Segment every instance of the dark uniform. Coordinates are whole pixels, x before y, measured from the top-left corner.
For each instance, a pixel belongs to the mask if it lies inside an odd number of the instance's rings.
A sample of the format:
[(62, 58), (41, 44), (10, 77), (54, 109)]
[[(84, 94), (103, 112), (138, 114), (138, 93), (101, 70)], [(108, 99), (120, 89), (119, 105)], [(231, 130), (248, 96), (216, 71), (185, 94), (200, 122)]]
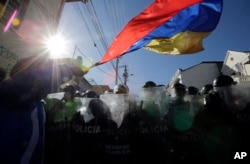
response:
[(169, 128), (164, 117), (154, 116), (151, 115), (143, 110), (137, 112), (137, 116), (138, 120), (136, 125), (135, 126), (135, 140), (136, 156), (138, 163), (145, 163), (149, 161), (153, 161), (156, 163), (168, 163), (170, 157), (169, 157), (171, 145), (170, 144)]
[(147, 81), (143, 87), (143, 98), (140, 105), (138, 110), (136, 113), (137, 121), (135, 125), (135, 141), (136, 155), (138, 163), (148, 163), (149, 161), (153, 161), (156, 163), (168, 163), (170, 158), (170, 143), (169, 128), (167, 124), (165, 116), (167, 112), (167, 108), (165, 103), (160, 101), (162, 100), (160, 99), (165, 98), (162, 94), (163, 92), (165, 96), (165, 92), (164, 88), (157, 87), (155, 83), (151, 81)]
[(222, 75), (218, 77), (213, 81), (213, 87), (214, 91), (210, 92), (206, 97), (206, 101), (205, 108), (204, 112), (202, 112), (199, 118), (201, 129), (205, 132), (206, 136), (203, 145), (203, 152), (204, 158), (203, 163), (235, 163), (234, 157), (235, 153), (241, 149), (242, 141), (242, 132), (235, 122), (233, 118), (233, 113), (231, 113), (230, 105), (228, 105), (227, 98), (231, 96), (230, 93), (231, 88), (234, 84), (233, 80), (230, 76)]
[(45, 158), (44, 163), (47, 164), (53, 163), (70, 164), (72, 156), (71, 158), (72, 141), (71, 137), (72, 119), (73, 115), (77, 112), (78, 105), (74, 100), (75, 88), (71, 85), (67, 85), (64, 89), (64, 96), (61, 100), (57, 99), (54, 98), (50, 99), (49, 98), (45, 99), (46, 105), (45, 104), (46, 118), (47, 118), (45, 126), (46, 127), (45, 132)]
[(114, 140), (113, 135), (117, 128), (116, 124), (111, 118), (110, 110), (108, 106), (99, 98), (91, 99), (87, 108), (88, 112), (92, 113), (93, 119), (88, 121), (84, 120), (84, 116), (79, 112), (73, 117), (72, 137), (73, 145), (72, 151), (74, 155), (73, 162), (71, 163), (107, 163), (110, 159), (106, 158), (107, 147), (108, 148), (107, 144)]
[(169, 126), (169, 130), (171, 138), (172, 145), (172, 149), (170, 158), (173, 163), (181, 162), (181, 163), (185, 162), (189, 163), (190, 162), (200, 162), (200, 147), (203, 137), (204, 139), (204, 134), (200, 131), (196, 125), (196, 118), (200, 109), (197, 109), (195, 113), (191, 110), (190, 102), (185, 100), (186, 92), (186, 86), (180, 83), (175, 83), (171, 91), (171, 98), (172, 100), (169, 105), (169, 111), (166, 117), (168, 126)]

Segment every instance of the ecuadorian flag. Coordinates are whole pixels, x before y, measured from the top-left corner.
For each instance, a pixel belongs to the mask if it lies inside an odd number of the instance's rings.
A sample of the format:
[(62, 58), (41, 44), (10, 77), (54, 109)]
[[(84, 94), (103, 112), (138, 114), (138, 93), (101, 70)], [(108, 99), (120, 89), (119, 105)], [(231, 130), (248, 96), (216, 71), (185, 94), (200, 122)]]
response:
[(216, 27), (220, 19), (223, 4), (222, 0), (156, 0), (142, 12), (127, 23), (127, 24), (115, 39), (106, 53), (103, 57), (97, 64), (102, 64), (127, 53), (137, 50), (143, 47), (149, 50), (159, 53), (171, 55), (190, 54), (198, 52), (203, 50), (202, 40), (210, 34)]

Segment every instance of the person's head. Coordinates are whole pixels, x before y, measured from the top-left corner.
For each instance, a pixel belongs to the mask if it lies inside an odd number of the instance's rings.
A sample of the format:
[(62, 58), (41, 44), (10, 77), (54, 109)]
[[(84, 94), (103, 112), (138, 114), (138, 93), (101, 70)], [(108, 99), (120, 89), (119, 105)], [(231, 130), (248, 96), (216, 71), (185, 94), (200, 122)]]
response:
[(143, 88), (147, 88), (156, 87), (157, 86), (155, 82), (151, 81), (147, 81), (142, 87)]
[(193, 86), (188, 86), (190, 87), (187, 87), (186, 91), (185, 100), (190, 101), (188, 102), (195, 103), (193, 102), (197, 103), (198, 102), (199, 94), (199, 89)]
[(231, 76), (223, 75), (219, 76), (213, 81), (213, 83), (214, 91), (218, 93), (222, 101), (226, 104), (229, 109), (237, 111), (238, 110), (242, 109), (243, 107), (246, 103), (243, 97), (246, 97), (244, 91), (245, 93), (244, 89), (240, 88), (240, 85), (236, 85), (236, 83)]
[(213, 86), (214, 88), (223, 87), (231, 86), (236, 84), (236, 83), (231, 76), (225, 75), (221, 75), (219, 76), (213, 80)]
[(143, 84), (142, 88), (141, 97), (144, 101), (147, 100), (151, 100), (153, 99), (152, 95), (153, 96), (156, 89), (155, 89), (157, 86), (155, 82), (151, 81), (147, 81)]
[(128, 91), (128, 87), (122, 84), (118, 84), (117, 86), (116, 84), (113, 90), (114, 93), (117, 94), (127, 94), (129, 90)]
[(87, 98), (98, 98), (98, 96), (96, 92), (92, 90), (88, 90), (84, 92), (82, 96), (82, 97)]
[(75, 97), (82, 97), (82, 93), (78, 90), (76, 90), (75, 95)]
[(104, 119), (110, 119), (111, 117), (111, 113), (109, 108), (107, 104), (100, 99), (94, 99), (90, 100), (88, 107), (88, 111), (92, 113), (92, 114), (95, 118)]
[(213, 89), (213, 85), (211, 84), (207, 84), (205, 85), (201, 88), (200, 93), (202, 95), (206, 95), (210, 93)]
[(222, 97), (223, 95), (224, 94), (228, 94), (226, 93), (231, 91), (230, 90), (231, 86), (235, 85), (236, 83), (231, 76), (225, 75), (221, 75), (219, 76), (213, 80), (213, 91), (219, 93)]
[(72, 85), (69, 84), (67, 85), (66, 86), (63, 90), (65, 92), (64, 95), (63, 99), (67, 101), (70, 101), (68, 100), (72, 101), (74, 98), (76, 91), (75, 87)]
[(171, 91), (171, 97), (175, 99), (183, 99), (186, 94), (186, 86), (183, 84), (179, 83), (175, 83), (172, 88)]
[(189, 95), (194, 95), (194, 96), (198, 95), (199, 91), (199, 89), (193, 86), (189, 86), (187, 89), (186, 94)]

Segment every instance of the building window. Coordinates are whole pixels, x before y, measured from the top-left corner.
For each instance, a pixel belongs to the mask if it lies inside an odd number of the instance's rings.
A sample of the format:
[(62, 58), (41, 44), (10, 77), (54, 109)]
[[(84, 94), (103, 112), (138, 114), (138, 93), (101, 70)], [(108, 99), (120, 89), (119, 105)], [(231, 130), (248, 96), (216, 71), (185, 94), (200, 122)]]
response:
[[(30, 0), (0, 0), (0, 23), (1, 23), (5, 26), (11, 18), (14, 12), (15, 13), (17, 10), (17, 15), (14, 17), (20, 22), (22, 22), (23, 19), (26, 11), (26, 9), (28, 5)], [(21, 25), (19, 24), (15, 26), (11, 26), (11, 28), (18, 29), (18, 27)]]

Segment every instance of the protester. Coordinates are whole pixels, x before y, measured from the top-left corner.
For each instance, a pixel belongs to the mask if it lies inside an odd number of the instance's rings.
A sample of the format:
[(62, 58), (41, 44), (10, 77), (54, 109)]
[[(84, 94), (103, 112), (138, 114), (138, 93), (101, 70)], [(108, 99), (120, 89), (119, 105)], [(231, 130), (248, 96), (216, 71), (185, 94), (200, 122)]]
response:
[[(36, 164), (43, 163), (44, 133), (44, 129), (45, 117), (42, 99), (46, 97), (49, 92), (61, 82), (63, 78), (72, 76), (72, 70), (66, 64), (62, 65), (58, 65), (54, 64), (53, 60), (42, 56), (42, 57), (38, 55), (22, 59), (16, 63), (10, 72), (10, 77), (3, 81), (0, 85), (0, 158), (0, 163), (3, 164), (15, 163)], [(54, 73), (58, 75), (55, 78)], [(59, 72), (54, 72), (56, 70)]]

